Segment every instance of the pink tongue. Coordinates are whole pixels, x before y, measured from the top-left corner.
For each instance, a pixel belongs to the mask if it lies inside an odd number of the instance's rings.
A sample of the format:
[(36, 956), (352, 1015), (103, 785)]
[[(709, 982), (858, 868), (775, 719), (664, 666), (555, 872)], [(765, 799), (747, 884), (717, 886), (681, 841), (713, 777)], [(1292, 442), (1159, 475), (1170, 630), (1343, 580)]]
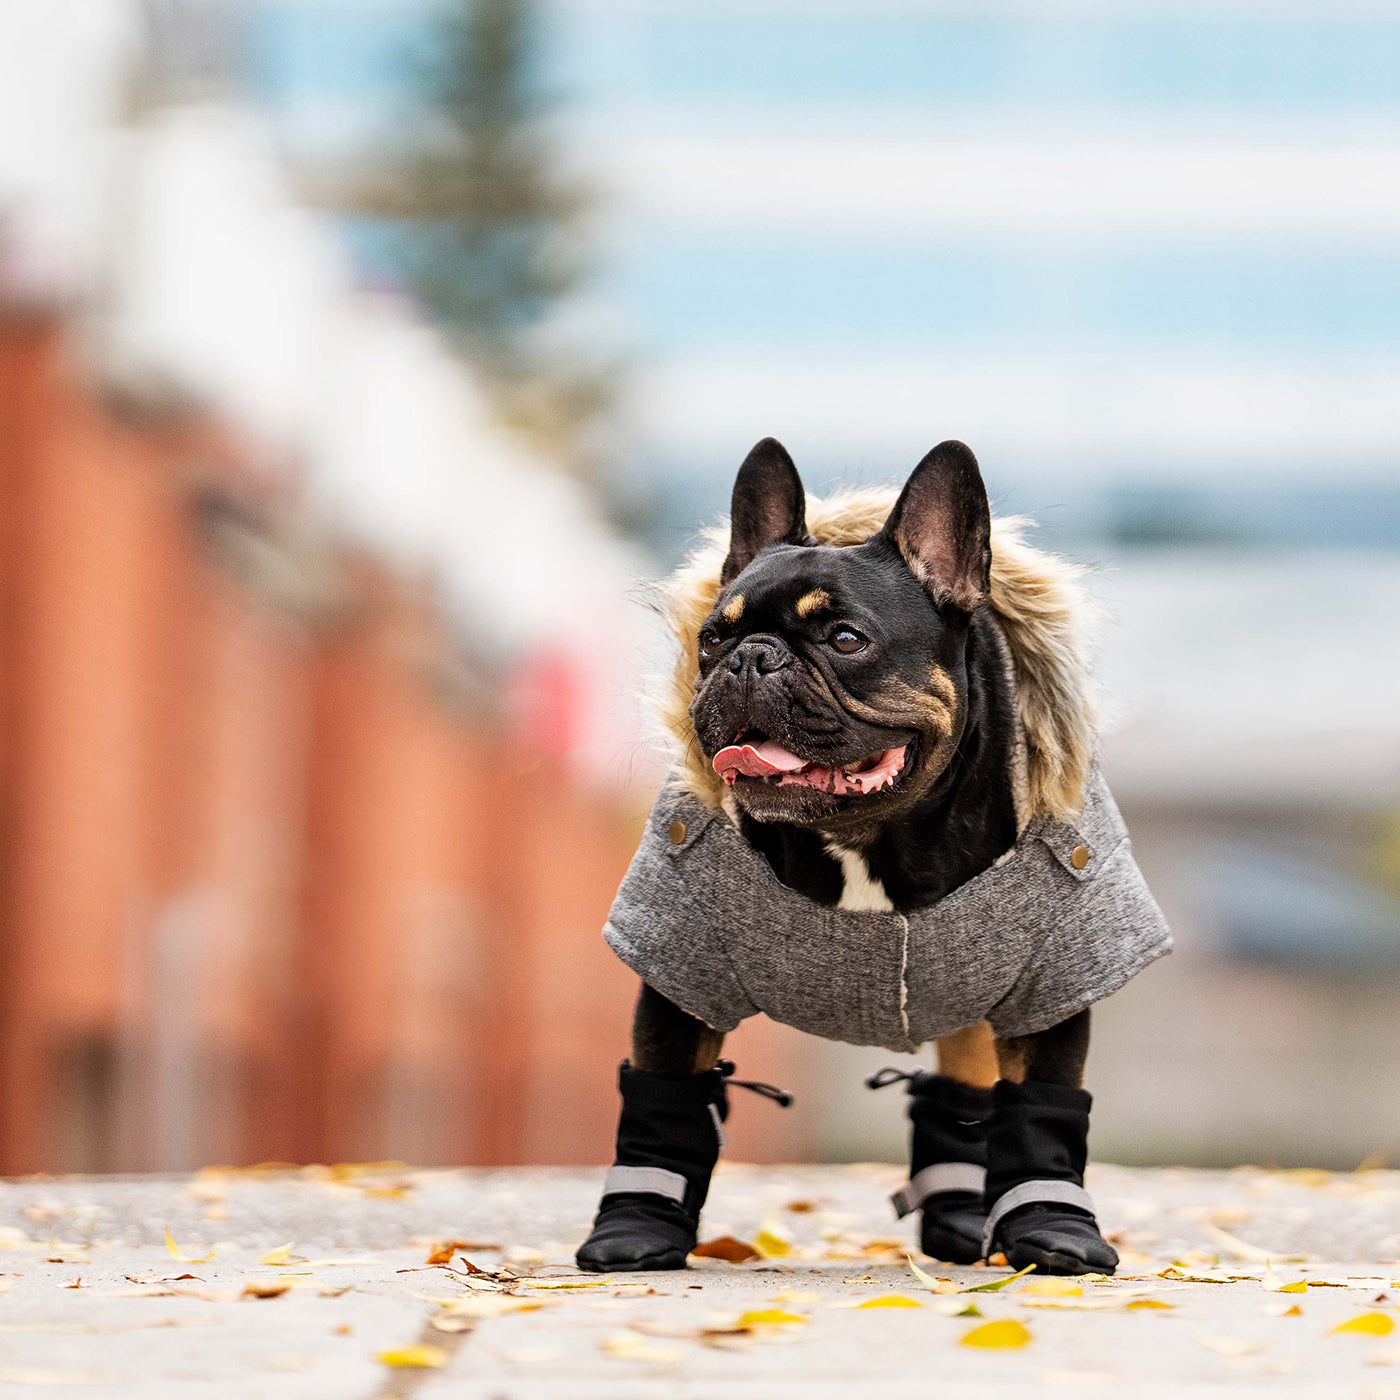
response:
[(800, 758), (774, 741), (766, 740), (756, 745), (731, 745), (718, 752), (712, 762), (714, 770), (732, 783), (734, 775), (761, 777), (781, 772), (794, 772), (806, 766), (808, 761)]

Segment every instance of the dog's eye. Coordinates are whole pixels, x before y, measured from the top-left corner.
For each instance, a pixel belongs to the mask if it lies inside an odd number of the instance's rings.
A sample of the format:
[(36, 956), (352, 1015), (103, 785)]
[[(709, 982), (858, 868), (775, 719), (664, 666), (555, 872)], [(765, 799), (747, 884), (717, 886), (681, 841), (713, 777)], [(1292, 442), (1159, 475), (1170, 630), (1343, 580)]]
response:
[(843, 654), (853, 654), (865, 649), (869, 641), (859, 633), (848, 627), (843, 627), (835, 630), (828, 639), (828, 644), (836, 651)]
[(717, 632), (711, 629), (707, 629), (701, 632), (699, 639), (699, 648), (701, 656), (707, 656), (720, 645), (721, 640)]

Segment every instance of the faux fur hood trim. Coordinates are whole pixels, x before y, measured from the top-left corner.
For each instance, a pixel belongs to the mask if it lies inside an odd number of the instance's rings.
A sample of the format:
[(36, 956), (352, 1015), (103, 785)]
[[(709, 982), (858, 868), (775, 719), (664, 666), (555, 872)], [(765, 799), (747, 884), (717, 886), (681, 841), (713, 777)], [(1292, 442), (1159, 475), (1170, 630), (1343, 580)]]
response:
[[(1021, 535), (1033, 523), (1017, 516), (992, 520), (991, 605), (1005, 637), (1016, 674), (1018, 711), (1025, 737), (1030, 816), (1047, 814), (1061, 820), (1076, 819), (1082, 807), (1085, 781), (1093, 759), (1098, 710), (1092, 672), (1092, 642), (1097, 610), (1078, 581), (1083, 567), (1027, 545)], [(711, 808), (720, 808), (725, 786), (701, 753), (689, 713), (698, 671), (697, 639), (700, 625), (713, 609), (730, 538), (727, 519), (704, 531), (701, 544), (660, 587), (663, 611), (678, 648), (675, 666), (659, 687), (654, 708), (676, 747), (675, 772), (680, 786)], [(898, 497), (898, 487), (881, 486), (840, 490), (825, 499), (807, 496), (808, 531), (820, 542), (840, 546), (861, 544), (880, 529)]]

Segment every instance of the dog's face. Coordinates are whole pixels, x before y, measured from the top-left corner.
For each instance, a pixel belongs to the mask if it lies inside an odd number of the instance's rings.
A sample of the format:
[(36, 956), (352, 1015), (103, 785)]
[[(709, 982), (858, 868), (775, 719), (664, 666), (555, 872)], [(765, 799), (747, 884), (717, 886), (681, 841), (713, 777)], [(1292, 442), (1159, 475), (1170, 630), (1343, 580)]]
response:
[(882, 529), (863, 544), (843, 547), (818, 544), (806, 532), (804, 488), (782, 445), (768, 438), (756, 446), (740, 469), (733, 495), (730, 547), (715, 608), (700, 629), (698, 689), (690, 710), (699, 744), (744, 811), (759, 821), (787, 821), (832, 834), (867, 833), (913, 808), (928, 793), (955, 753), (966, 715), (966, 643), (972, 611), (987, 594), (990, 563), (988, 503), (975, 459), (960, 443), (943, 443), (918, 465)]

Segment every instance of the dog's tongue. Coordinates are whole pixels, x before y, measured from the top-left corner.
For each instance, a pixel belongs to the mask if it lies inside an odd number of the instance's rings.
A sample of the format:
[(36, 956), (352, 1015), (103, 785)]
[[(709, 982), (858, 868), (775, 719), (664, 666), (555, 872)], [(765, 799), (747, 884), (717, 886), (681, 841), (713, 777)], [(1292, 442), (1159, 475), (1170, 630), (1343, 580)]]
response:
[(739, 774), (752, 777), (762, 777), (781, 772), (794, 772), (806, 766), (808, 761), (800, 758), (774, 741), (766, 740), (756, 745), (731, 745), (719, 751), (712, 761), (714, 770), (730, 782)]

